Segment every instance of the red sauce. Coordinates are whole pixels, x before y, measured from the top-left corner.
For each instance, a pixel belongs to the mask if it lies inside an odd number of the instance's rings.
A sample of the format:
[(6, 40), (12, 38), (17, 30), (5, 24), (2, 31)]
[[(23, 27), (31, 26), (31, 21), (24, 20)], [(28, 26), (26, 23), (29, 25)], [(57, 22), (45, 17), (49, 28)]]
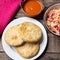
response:
[(42, 11), (42, 3), (36, 0), (30, 0), (26, 2), (23, 8), (23, 9), (28, 15), (33, 16), (37, 15), (38, 14)]

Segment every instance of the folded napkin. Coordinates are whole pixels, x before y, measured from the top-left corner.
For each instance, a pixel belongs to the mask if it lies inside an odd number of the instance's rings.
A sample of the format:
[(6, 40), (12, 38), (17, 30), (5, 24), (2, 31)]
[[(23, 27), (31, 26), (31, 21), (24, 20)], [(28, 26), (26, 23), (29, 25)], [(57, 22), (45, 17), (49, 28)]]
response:
[(8, 23), (14, 15), (16, 12), (18, 8), (19, 7), (22, 0), (0, 0), (0, 35), (1, 35), (4, 29)]

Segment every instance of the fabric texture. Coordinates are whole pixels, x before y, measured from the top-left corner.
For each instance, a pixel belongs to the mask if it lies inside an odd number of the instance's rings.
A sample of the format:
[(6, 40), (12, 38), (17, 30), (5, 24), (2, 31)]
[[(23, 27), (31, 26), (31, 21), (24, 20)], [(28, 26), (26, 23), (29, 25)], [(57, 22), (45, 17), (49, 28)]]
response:
[(16, 12), (18, 8), (19, 7), (22, 0), (0, 0), (0, 35), (1, 35), (4, 29), (8, 23), (14, 15)]

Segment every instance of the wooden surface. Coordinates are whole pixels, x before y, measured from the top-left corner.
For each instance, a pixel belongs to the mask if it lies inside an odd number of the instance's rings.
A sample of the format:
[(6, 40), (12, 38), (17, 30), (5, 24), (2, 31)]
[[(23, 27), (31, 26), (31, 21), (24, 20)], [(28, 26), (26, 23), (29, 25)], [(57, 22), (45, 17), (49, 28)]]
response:
[[(47, 28), (45, 27), (47, 31), (48, 37), (48, 43), (46, 49), (42, 55), (37, 59), (35, 60), (60, 60), (60, 37), (56, 36), (49, 32)], [(37, 19), (39, 21), (45, 26), (43, 18), (44, 13), (47, 8), (52, 5), (56, 3), (59, 3), (60, 1), (60, 0), (42, 0), (43, 3), (45, 8), (44, 9), (42, 13), (40, 13), (42, 14), (34, 18)], [(0, 60), (13, 60), (9, 58), (5, 53), (2, 47), (1, 41), (1, 37), (0, 40)], [(13, 19), (20, 18), (18, 17), (27, 16), (23, 14), (21, 10), (21, 7), (18, 12), (16, 14)]]

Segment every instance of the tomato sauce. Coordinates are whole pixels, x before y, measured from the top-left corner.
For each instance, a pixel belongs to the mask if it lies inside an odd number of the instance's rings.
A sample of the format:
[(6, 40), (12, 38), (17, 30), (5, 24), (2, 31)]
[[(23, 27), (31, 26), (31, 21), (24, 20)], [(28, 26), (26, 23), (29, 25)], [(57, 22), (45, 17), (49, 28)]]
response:
[(31, 16), (38, 15), (42, 10), (42, 3), (40, 1), (34, 0), (30, 0), (25, 3), (23, 8), (26, 13)]

